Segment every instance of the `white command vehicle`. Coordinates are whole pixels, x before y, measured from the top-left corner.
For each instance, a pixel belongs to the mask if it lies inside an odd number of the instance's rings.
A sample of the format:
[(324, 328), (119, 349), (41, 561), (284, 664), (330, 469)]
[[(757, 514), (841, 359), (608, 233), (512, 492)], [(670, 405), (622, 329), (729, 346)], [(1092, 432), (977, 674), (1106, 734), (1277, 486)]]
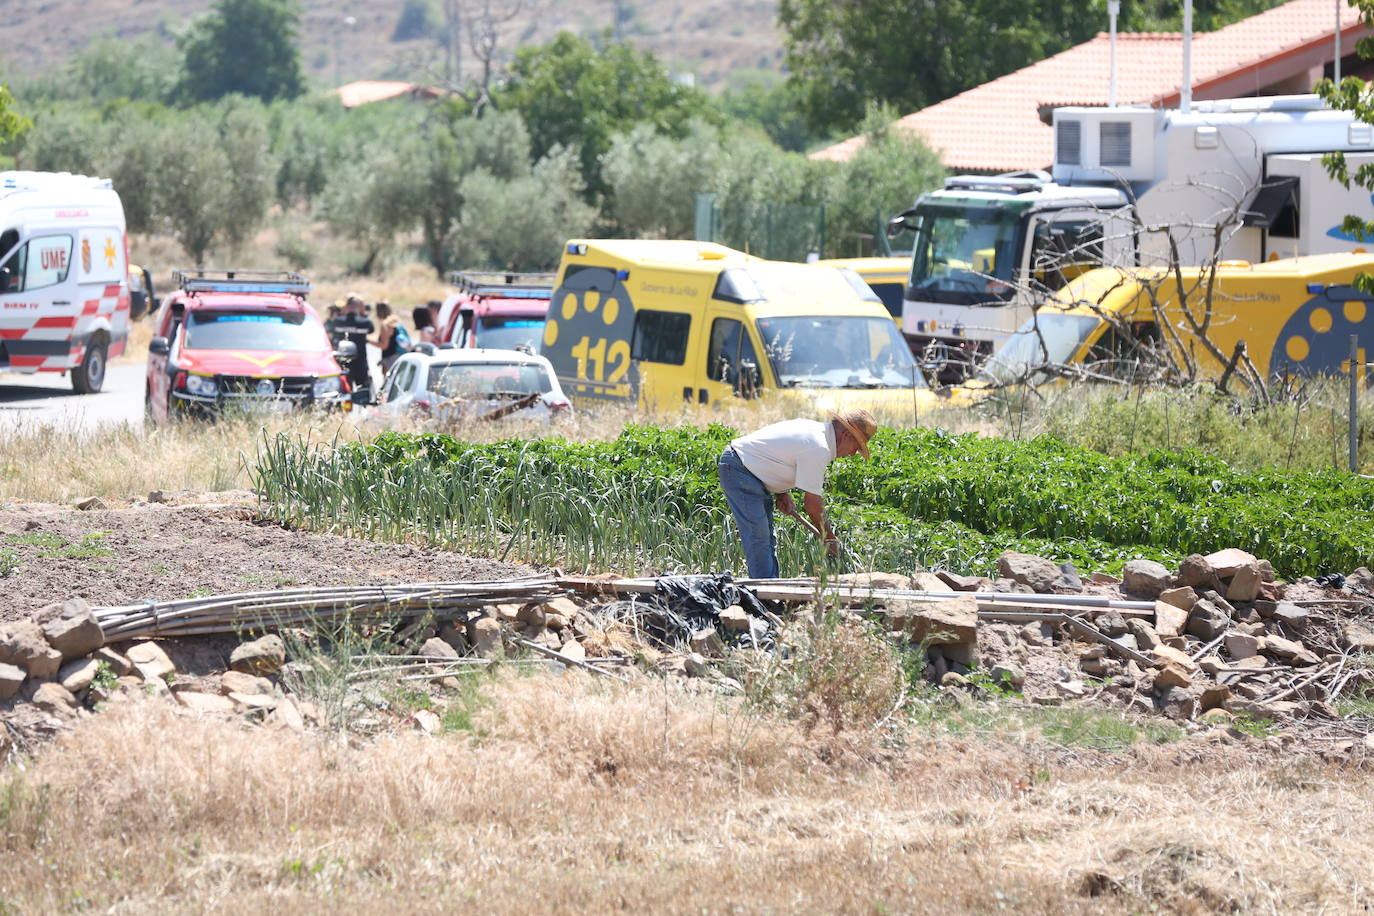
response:
[(119, 198), (109, 180), (62, 173), (0, 171), (0, 372), (70, 372), (74, 390), (90, 394), (102, 388), (108, 358), (122, 354), (128, 337), (130, 306), (124, 212)]
[(1328, 177), (1320, 161), (1325, 153), (1344, 152), (1351, 172), (1374, 159), (1374, 127), (1327, 107), (1314, 95), (1195, 102), (1189, 112), (1135, 106), (1058, 108), (1052, 113), (1055, 136), (1053, 171), (948, 178), (944, 188), (922, 196), (915, 207), (892, 220), (892, 229), (911, 229), (917, 234), (912, 269), (903, 304), (902, 328), (915, 350), (960, 354), (975, 361), (997, 349), (1030, 318), (1035, 304), (1085, 270), (1101, 266), (1201, 265), (1214, 258), (1250, 261), (1365, 249), (1369, 245), (1340, 231), (1346, 213), (1374, 219), (1369, 192), (1354, 185), (1348, 189)]

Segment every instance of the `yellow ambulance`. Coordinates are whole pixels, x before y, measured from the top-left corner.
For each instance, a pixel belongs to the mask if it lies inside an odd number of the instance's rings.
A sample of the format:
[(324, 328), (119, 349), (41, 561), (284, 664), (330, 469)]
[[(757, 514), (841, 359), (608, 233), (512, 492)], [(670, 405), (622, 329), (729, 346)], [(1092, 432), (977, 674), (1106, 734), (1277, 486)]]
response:
[(715, 405), (763, 398), (797, 402), (797, 408), (842, 409), (861, 406), (885, 415), (906, 417), (948, 402), (928, 388), (892, 318), (873, 292), (852, 272), (821, 266), (763, 260), (713, 243), (679, 240), (574, 240), (567, 243), (555, 281), (541, 346), (566, 392), (581, 409), (607, 403), (632, 403), (648, 409), (670, 409), (682, 404)]
[(870, 257), (843, 259), (829, 259), (813, 262), (820, 265), (852, 270), (862, 278), (879, 298), (895, 321), (900, 324), (902, 313), (904, 293), (911, 270), (911, 257)]
[[(1354, 287), (1357, 275), (1374, 272), (1374, 256), (1363, 252), (1315, 255), (1253, 264), (1243, 261), (1220, 261), (1212, 278), (1198, 266), (1174, 272), (1156, 268), (1099, 268), (1083, 274), (1061, 290), (985, 365), (986, 373), (1005, 382), (1043, 364), (1076, 364), (1101, 375), (1129, 376), (1143, 347), (1168, 347), (1181, 363), (1195, 362), (1200, 378), (1220, 378), (1241, 340), (1251, 361), (1263, 376), (1282, 378), (1348, 372), (1351, 335), (1358, 335), (1362, 361), (1366, 350), (1374, 352), (1374, 298)], [(1209, 287), (1212, 307), (1206, 306)]]

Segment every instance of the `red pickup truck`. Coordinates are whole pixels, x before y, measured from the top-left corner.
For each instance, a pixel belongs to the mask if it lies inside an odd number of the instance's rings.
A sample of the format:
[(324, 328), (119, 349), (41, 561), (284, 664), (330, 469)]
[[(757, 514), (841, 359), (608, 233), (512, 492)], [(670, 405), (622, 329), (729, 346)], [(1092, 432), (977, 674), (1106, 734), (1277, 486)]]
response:
[(453, 272), (451, 282), (458, 290), (445, 300), (435, 320), (436, 344), (461, 348), (518, 349), (525, 348), (536, 354), (540, 350), (554, 275), (540, 274)]
[(146, 375), (146, 413), (153, 422), (180, 416), (210, 417), (230, 407), (284, 410), (308, 405), (347, 407), (348, 383), (338, 361), (354, 355), (342, 348), (336, 353), (314, 308), (307, 301), (311, 283), (297, 273), (242, 270), (185, 270), (173, 274), (179, 288), (163, 300), (155, 319), (155, 335), (150, 343)]

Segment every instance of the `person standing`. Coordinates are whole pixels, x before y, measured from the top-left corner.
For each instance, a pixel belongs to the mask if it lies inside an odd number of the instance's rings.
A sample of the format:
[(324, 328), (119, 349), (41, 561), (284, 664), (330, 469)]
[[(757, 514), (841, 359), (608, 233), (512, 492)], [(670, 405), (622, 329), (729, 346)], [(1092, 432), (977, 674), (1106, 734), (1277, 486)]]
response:
[(381, 367), (384, 375), (389, 372), (392, 365), (407, 349), (403, 342), (399, 328), (399, 319), (393, 314), (389, 302), (379, 301), (375, 306), (378, 323), (377, 338), (371, 341), (381, 352), (380, 357)]
[(434, 343), (436, 338), (436, 331), (434, 325), (434, 302), (429, 306), (420, 306), (412, 309), (412, 317), (419, 341), (423, 343)]
[(346, 299), (344, 311), (335, 324), (336, 331), (343, 339), (353, 343), (357, 350), (356, 354), (349, 363), (347, 373), (351, 387), (354, 392), (367, 391), (370, 400), (371, 382), (368, 355), (368, 336), (376, 330), (371, 320), (367, 317), (363, 300), (358, 294), (350, 294)]
[(328, 306), (326, 319), (323, 323), (330, 340), (331, 346), (337, 348), (340, 338), (340, 334), (337, 326), (342, 313), (342, 306), (336, 302)]
[(824, 543), (829, 556), (838, 556), (839, 543), (825, 516), (824, 479), (830, 461), (860, 453), (869, 458), (868, 441), (878, 428), (875, 418), (866, 409), (853, 409), (840, 414), (830, 413), (828, 422), (800, 419), (787, 420), (764, 427), (751, 434), (734, 439), (723, 452), (718, 463), (719, 479), (743, 543), (749, 578), (777, 578), (779, 573), (773, 513), (774, 505), (781, 512), (801, 519), (791, 495), (793, 489), (803, 490), (803, 507), (810, 520), (810, 528)]

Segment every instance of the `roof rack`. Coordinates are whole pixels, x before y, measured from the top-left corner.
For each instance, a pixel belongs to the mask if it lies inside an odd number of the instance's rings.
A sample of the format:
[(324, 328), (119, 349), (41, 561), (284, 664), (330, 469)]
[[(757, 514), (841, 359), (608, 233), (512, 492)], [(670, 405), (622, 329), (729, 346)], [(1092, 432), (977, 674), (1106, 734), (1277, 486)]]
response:
[(173, 283), (187, 293), (217, 292), (272, 293), (292, 294), (302, 297), (308, 296), (311, 291), (311, 282), (299, 272), (241, 269), (178, 269), (173, 271)]
[(450, 283), (471, 295), (487, 297), (511, 298), (549, 299), (555, 275), (551, 273), (530, 273), (453, 271), (450, 275)]

